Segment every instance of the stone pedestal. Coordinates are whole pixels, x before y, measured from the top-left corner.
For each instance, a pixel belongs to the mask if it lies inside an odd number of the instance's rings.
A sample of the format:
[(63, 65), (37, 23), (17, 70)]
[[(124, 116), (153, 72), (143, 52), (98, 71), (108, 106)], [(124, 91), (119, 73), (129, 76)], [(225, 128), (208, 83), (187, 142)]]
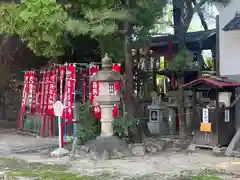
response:
[(154, 134), (159, 134), (160, 132), (160, 118), (161, 114), (160, 111), (160, 107), (157, 105), (150, 105), (148, 106), (149, 112), (149, 118), (148, 127), (151, 133)]
[(157, 96), (156, 92), (152, 92), (151, 94), (152, 98), (152, 104), (148, 106), (149, 112), (149, 120), (148, 125), (149, 129), (152, 134), (156, 134), (159, 135), (159, 134), (163, 135), (167, 133), (168, 132), (168, 128), (167, 121), (165, 121), (166, 117), (167, 117), (166, 113), (166, 109), (167, 109), (163, 104), (162, 100), (161, 102), (161, 97)]
[(124, 158), (122, 157), (130, 156), (131, 154), (130, 150), (128, 148), (127, 142), (124, 140), (114, 136), (111, 136), (105, 137), (100, 136), (96, 138), (96, 139), (88, 141), (85, 146), (90, 149), (90, 158), (93, 160), (98, 160), (115, 159)]
[[(150, 104), (149, 109), (151, 110), (149, 111), (150, 115), (149, 119), (148, 126), (149, 129), (152, 134), (162, 135), (167, 134), (168, 130), (168, 124), (165, 120), (167, 116), (166, 112), (166, 108), (160, 106), (153, 108), (155, 109), (150, 109), (152, 108)], [(156, 116), (155, 120), (154, 117), (154, 116)]]
[(102, 116), (100, 122), (101, 120), (101, 136), (104, 137), (108, 137), (113, 136), (113, 121), (112, 110), (113, 106), (111, 105), (100, 105), (101, 109), (101, 114)]

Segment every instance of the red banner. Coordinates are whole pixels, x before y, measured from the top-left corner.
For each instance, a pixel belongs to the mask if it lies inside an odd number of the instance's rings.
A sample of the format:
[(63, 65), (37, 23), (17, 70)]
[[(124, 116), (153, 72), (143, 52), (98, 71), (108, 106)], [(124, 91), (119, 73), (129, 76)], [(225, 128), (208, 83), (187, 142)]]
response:
[(96, 104), (94, 103), (95, 97), (99, 95), (99, 82), (92, 81), (92, 77), (99, 71), (99, 67), (97, 65), (93, 64), (91, 64), (89, 68), (89, 74), (90, 80), (89, 85), (90, 83), (89, 90), (89, 97), (90, 103), (92, 106), (92, 112), (93, 116), (97, 119), (100, 119), (101, 117), (101, 109), (99, 104)]
[(57, 86), (56, 82), (57, 80), (57, 72), (55, 71), (49, 71), (48, 74), (48, 79), (47, 83), (48, 89), (47, 87), (48, 93), (46, 94), (47, 96), (47, 100), (46, 113), (48, 114), (52, 114), (53, 116), (54, 112), (53, 107), (55, 102), (56, 102)]
[(64, 102), (63, 95), (63, 82), (64, 80), (65, 68), (63, 64), (61, 67), (60, 65), (60, 100), (63, 104), (64, 103), (63, 100)]
[(45, 75), (44, 90), (44, 114), (48, 114), (48, 110), (49, 96), (48, 97), (49, 89), (49, 82), (50, 74), (51, 72), (49, 71), (44, 72), (46, 73)]
[(81, 70), (82, 74), (81, 72), (82, 76), (81, 83), (82, 84), (81, 89), (82, 87), (81, 91), (82, 89), (82, 102), (85, 103), (86, 101), (85, 96), (86, 98), (86, 89), (85, 91), (86, 86), (86, 82), (85, 81), (87, 77), (87, 76), (86, 72), (87, 74), (87, 69), (82, 68), (84, 69)]
[(40, 86), (39, 95), (39, 99), (38, 97), (39, 102), (38, 109), (39, 107), (38, 112), (41, 114), (45, 113), (44, 110), (45, 98), (45, 94), (46, 78), (46, 73), (44, 70), (42, 73), (41, 71), (42, 81), (39, 82)]
[(25, 112), (27, 101), (27, 97), (29, 89), (29, 72), (25, 72), (24, 77), (24, 85), (22, 95), (21, 111), (21, 112)]
[[(113, 108), (112, 114), (113, 112), (113, 117), (117, 117), (118, 115), (118, 104), (115, 104)], [(112, 70), (116, 72), (120, 72), (120, 64), (113, 64), (112, 66)], [(115, 93), (118, 93), (120, 84), (120, 82), (115, 82), (114, 86), (115, 90)]]
[(66, 80), (64, 96), (64, 104), (66, 108), (65, 109), (63, 113), (63, 117), (68, 120), (72, 120), (73, 118), (73, 95), (74, 91), (75, 75), (75, 68), (74, 64), (67, 64), (66, 67)]
[(32, 113), (36, 113), (37, 107), (36, 109), (37, 100), (37, 96), (38, 84), (38, 80), (35, 72), (34, 71), (30, 71), (32, 72), (29, 72), (29, 85), (28, 98), (28, 102), (29, 112)]

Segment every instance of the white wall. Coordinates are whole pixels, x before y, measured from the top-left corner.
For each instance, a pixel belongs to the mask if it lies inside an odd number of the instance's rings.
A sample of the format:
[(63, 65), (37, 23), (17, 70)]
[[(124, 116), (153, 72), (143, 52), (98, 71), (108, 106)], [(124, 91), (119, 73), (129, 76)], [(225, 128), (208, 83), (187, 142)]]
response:
[(239, 75), (240, 73), (240, 30), (236, 31), (228, 31), (226, 32), (222, 30), (227, 23), (235, 17), (236, 12), (240, 12), (240, 0), (231, 0), (231, 2), (228, 6), (224, 7), (218, 4), (216, 4), (216, 8), (217, 8), (219, 12), (220, 40), (220, 75)]

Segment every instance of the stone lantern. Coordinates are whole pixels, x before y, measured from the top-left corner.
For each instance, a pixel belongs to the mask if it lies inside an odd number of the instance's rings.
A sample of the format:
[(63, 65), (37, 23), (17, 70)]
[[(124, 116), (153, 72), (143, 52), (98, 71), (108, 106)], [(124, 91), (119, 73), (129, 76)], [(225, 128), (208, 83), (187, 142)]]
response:
[(113, 125), (113, 119), (112, 110), (114, 106), (114, 104), (119, 104), (120, 102), (120, 97), (116, 92), (115, 94), (115, 89), (114, 85), (116, 81), (120, 81), (120, 73), (112, 71), (112, 59), (108, 57), (107, 53), (104, 58), (102, 60), (102, 70), (99, 71), (93, 78), (94, 81), (98, 81), (99, 83), (99, 95), (96, 97), (95, 102), (99, 103), (101, 110), (101, 137), (108, 137), (113, 136), (113, 128), (112, 123)]
[(164, 135), (167, 133), (168, 129), (168, 125), (166, 119), (167, 109), (161, 100), (161, 97), (157, 95), (157, 94), (154, 90), (152, 93), (151, 91), (152, 103), (152, 104), (148, 106), (149, 112), (149, 120), (148, 125), (149, 129), (152, 134)]

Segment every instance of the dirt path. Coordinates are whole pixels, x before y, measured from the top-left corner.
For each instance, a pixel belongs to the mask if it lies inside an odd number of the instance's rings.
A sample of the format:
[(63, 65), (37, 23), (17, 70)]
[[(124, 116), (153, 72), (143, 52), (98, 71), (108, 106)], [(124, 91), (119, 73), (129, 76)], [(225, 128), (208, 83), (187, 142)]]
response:
[[(74, 172), (78, 172), (82, 175), (99, 175), (104, 173), (107, 174), (112, 174), (127, 178), (138, 177), (156, 176), (154, 179), (174, 179), (172, 178), (180, 175), (180, 174), (188, 172), (197, 173), (205, 169), (218, 170), (224, 170), (228, 171), (229, 165), (235, 165), (235, 169), (234, 174), (240, 172), (240, 164), (237, 159), (229, 157), (218, 157), (212, 156), (209, 151), (201, 151), (201, 152), (189, 154), (184, 153), (170, 152), (164, 152), (160, 154), (154, 156), (134, 157), (118, 160), (96, 161), (89, 160), (88, 158), (84, 157), (79, 158), (74, 160), (68, 157), (63, 157), (58, 159), (54, 158), (47, 157), (40, 154), (16, 155), (14, 157), (25, 160), (29, 163), (36, 163), (51, 164), (66, 165), (71, 166), (71, 170)], [(226, 175), (226, 173), (220, 175), (227, 180), (233, 179), (237, 179), (238, 176)]]

